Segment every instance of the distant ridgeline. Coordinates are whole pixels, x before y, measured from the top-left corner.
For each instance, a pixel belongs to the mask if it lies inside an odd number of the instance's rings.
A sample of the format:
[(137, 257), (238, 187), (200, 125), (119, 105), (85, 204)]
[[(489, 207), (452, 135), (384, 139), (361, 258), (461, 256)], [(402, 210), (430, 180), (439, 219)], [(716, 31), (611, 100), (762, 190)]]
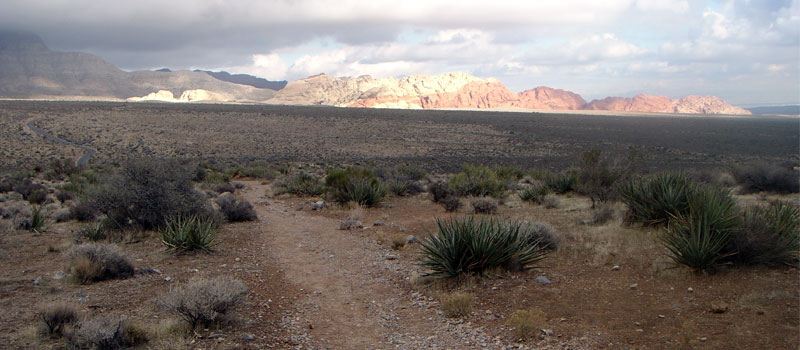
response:
[(787, 105), (783, 106), (772, 106), (754, 107), (744, 108), (756, 115), (800, 115), (800, 105)]

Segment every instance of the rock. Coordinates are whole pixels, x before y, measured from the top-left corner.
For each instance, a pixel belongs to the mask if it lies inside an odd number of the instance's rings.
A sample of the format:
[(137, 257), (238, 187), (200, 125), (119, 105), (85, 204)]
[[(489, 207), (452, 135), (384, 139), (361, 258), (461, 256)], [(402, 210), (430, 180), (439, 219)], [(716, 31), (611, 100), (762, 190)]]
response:
[(692, 293), (694, 292), (693, 288), (689, 287), (688, 289), (687, 287), (687, 292)]
[(541, 331), (544, 335), (549, 336), (553, 336), (554, 333), (553, 332), (551, 329), (541, 329)]
[(628, 287), (633, 290), (634, 290), (638, 289), (638, 284), (634, 283), (636, 284), (632, 284)]
[(729, 307), (729, 306), (726, 302), (722, 301), (712, 301), (710, 311), (713, 313), (724, 313), (728, 311)]
[(239, 338), (242, 340), (248, 341), (252, 341), (256, 340), (255, 336), (251, 334), (244, 334)]
[(173, 280), (172, 277), (170, 277), (168, 276), (163, 279), (167, 282), (171, 282)]
[(419, 240), (413, 235), (408, 235), (406, 238), (406, 244), (417, 243), (419, 243)]
[(616, 265), (612, 267), (612, 271), (617, 271), (621, 270), (621, 267), (618, 265)]
[(42, 279), (42, 277), (40, 276), (36, 278), (33, 282), (34, 285), (39, 285), (41, 283)]
[(311, 204), (312, 210), (321, 210), (326, 207), (326, 203), (323, 201), (316, 201)]
[(547, 285), (551, 284), (551, 282), (547, 277), (543, 276), (539, 276), (536, 278), (536, 282)]
[(752, 113), (739, 107), (732, 106), (718, 97), (712, 96), (696, 96), (690, 95), (677, 100), (673, 100), (664, 96), (651, 96), (640, 94), (632, 98), (608, 97), (601, 100), (593, 100), (585, 106), (585, 109), (594, 110), (624, 111), (633, 112), (679, 113), (704, 114), (750, 114)]
[(69, 208), (63, 208), (55, 211), (52, 216), (53, 218), (56, 222), (63, 222), (68, 221), (72, 219), (72, 214)]
[(373, 224), (373, 226), (383, 226), (383, 222), (379, 220), (377, 222), (376, 220)]
[(345, 220), (340, 223), (340, 230), (350, 230), (356, 228), (361, 228), (365, 227), (363, 225), (360, 221), (350, 219), (352, 220)]
[(394, 260), (398, 259), (398, 256), (397, 255), (389, 254), (391, 255), (386, 255), (386, 260)]
[(67, 275), (67, 273), (63, 271), (59, 271), (55, 273), (52, 278), (54, 280), (59, 280), (65, 278)]
[(142, 268), (137, 270), (137, 274), (153, 274), (160, 275), (161, 273), (160, 271), (154, 268)]

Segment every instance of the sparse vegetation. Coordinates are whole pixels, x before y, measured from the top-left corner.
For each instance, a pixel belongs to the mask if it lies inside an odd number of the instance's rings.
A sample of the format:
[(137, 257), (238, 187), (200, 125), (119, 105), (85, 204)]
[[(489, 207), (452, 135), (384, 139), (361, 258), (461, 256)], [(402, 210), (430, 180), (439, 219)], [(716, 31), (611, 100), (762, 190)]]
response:
[(74, 280), (79, 283), (86, 284), (109, 279), (125, 278), (133, 275), (134, 270), (132, 265), (125, 257), (117, 246), (109, 244), (95, 243), (89, 243), (75, 246), (71, 249), (68, 254), (70, 262), (69, 270)]
[(687, 174), (674, 172), (659, 173), (645, 180), (631, 180), (620, 187), (620, 193), (623, 201), (628, 207), (627, 220), (631, 222), (638, 222), (648, 225), (665, 225), (672, 217), (684, 215), (689, 211), (689, 199), (698, 190), (697, 185)]
[(520, 199), (524, 201), (538, 204), (542, 204), (545, 198), (550, 192), (549, 187), (543, 183), (539, 182), (536, 182), (524, 188), (519, 194)]
[(536, 245), (542, 249), (557, 250), (561, 241), (561, 237), (552, 226), (544, 222), (521, 222), (519, 230), (521, 239), (531, 246)]
[(73, 334), (68, 337), (68, 342), (75, 347), (91, 347), (101, 350), (109, 350), (129, 348), (147, 342), (147, 334), (139, 327), (118, 315), (111, 315), (109, 316), (100, 316), (80, 323)]
[(464, 164), (461, 172), (452, 176), (449, 180), (449, 184), (450, 188), (461, 194), (476, 196), (491, 196), (495, 197), (500, 195), (504, 192), (505, 186), (504, 182), (500, 179), (494, 171), (486, 166), (473, 165), (469, 164)]
[(229, 222), (234, 222), (253, 221), (259, 219), (251, 203), (245, 200), (238, 199), (230, 193), (225, 193), (218, 197), (215, 201), (219, 207), (221, 212)]
[(104, 240), (108, 238), (107, 232), (105, 226), (101, 221), (97, 223), (93, 223), (87, 224), (78, 232), (78, 236), (82, 239), (86, 239), (90, 241), (95, 242)]
[(598, 202), (605, 202), (616, 198), (616, 186), (629, 178), (632, 174), (636, 167), (637, 157), (636, 152), (632, 152), (625, 158), (614, 157), (606, 155), (599, 149), (591, 149), (583, 153), (580, 159), (577, 176), (578, 182), (577, 191), (589, 197), (592, 201), (592, 207), (596, 206)]
[(31, 209), (31, 214), (29, 219), (25, 221), (26, 223), (25, 228), (31, 231), (38, 232), (45, 230), (45, 228), (47, 221), (47, 216), (44, 212), (40, 206), (33, 206)]
[(578, 179), (577, 174), (573, 171), (568, 171), (560, 173), (550, 174), (543, 179), (548, 188), (553, 192), (557, 194), (564, 194), (576, 190), (577, 186)]
[(482, 218), (477, 221), (471, 216), (466, 218), (456, 217), (448, 219), (436, 219), (438, 231), (432, 234), (421, 242), (423, 256), (422, 265), (429, 270), (429, 274), (438, 277), (456, 277), (462, 274), (481, 273), (489, 269), (498, 268), (515, 269), (527, 269), (545, 257), (545, 251), (537, 244), (530, 244), (520, 234), (520, 223), (500, 220), (493, 218)]
[(161, 235), (162, 243), (170, 250), (181, 252), (188, 251), (211, 251), (214, 244), (217, 229), (214, 221), (194, 216), (190, 217), (179, 217), (168, 220), (164, 227), (159, 230)]
[(732, 172), (736, 181), (741, 187), (742, 193), (752, 193), (765, 191), (779, 193), (783, 194), (800, 192), (800, 173), (789, 166), (785, 166), (777, 164), (770, 164), (763, 162), (755, 162), (745, 165), (734, 167)]
[(64, 334), (65, 326), (77, 321), (78, 313), (76, 308), (72, 305), (60, 303), (43, 306), (36, 314), (36, 316), (40, 323), (40, 328), (43, 333), (50, 336), (60, 336)]
[(208, 325), (218, 320), (220, 316), (224, 315), (238, 304), (247, 290), (242, 282), (224, 277), (220, 277), (209, 280), (196, 280), (172, 289), (169, 293), (160, 298), (160, 303), (162, 307), (178, 316), (189, 324), (193, 329), (201, 325)]

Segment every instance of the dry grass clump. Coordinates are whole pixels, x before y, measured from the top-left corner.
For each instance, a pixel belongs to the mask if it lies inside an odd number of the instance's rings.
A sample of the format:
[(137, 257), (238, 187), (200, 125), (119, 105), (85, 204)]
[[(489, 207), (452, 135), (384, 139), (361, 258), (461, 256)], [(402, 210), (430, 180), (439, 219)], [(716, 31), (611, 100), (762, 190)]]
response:
[(616, 215), (616, 211), (613, 205), (608, 203), (604, 203), (595, 207), (592, 211), (592, 217), (590, 220), (590, 224), (595, 225), (603, 225), (615, 219)]
[(545, 312), (537, 308), (532, 308), (528, 310), (518, 310), (509, 318), (508, 325), (513, 331), (515, 338), (520, 339), (530, 339), (536, 337), (546, 325), (547, 316)]
[(37, 312), (36, 317), (40, 322), (40, 328), (42, 333), (51, 336), (60, 336), (64, 334), (65, 326), (75, 322), (78, 316), (78, 311), (74, 306), (62, 303), (46, 305)]
[(560, 200), (557, 195), (553, 194), (546, 194), (542, 200), (542, 205), (547, 209), (555, 209), (560, 208), (561, 204)]
[(779, 193), (783, 194), (800, 192), (800, 177), (797, 171), (793, 170), (790, 166), (784, 166), (776, 164), (769, 164), (762, 162), (753, 163), (735, 167), (732, 172), (736, 181), (741, 187), (742, 193), (752, 193), (765, 191)]
[(109, 244), (92, 243), (75, 246), (71, 249), (68, 254), (70, 262), (68, 267), (73, 279), (77, 282), (83, 284), (87, 284), (98, 281), (109, 279), (125, 278), (133, 275), (134, 270), (132, 265), (117, 246)]
[(227, 277), (219, 277), (209, 280), (196, 280), (172, 289), (169, 293), (161, 297), (159, 302), (162, 307), (178, 316), (189, 324), (193, 329), (200, 325), (208, 325), (216, 321), (239, 303), (247, 290), (244, 284), (240, 281), (231, 279)]
[(550, 224), (543, 222), (521, 222), (519, 230), (521, 239), (525, 240), (530, 245), (537, 245), (542, 249), (557, 250), (562, 237)]
[(440, 302), (442, 311), (445, 316), (449, 318), (463, 317), (470, 316), (472, 309), (472, 305), (473, 297), (470, 293), (457, 292), (449, 294), (443, 295)]
[(113, 315), (109, 316), (102, 316), (79, 323), (72, 334), (67, 334), (67, 339), (68, 343), (77, 348), (114, 349), (122, 349), (136, 346), (147, 342), (149, 337), (146, 331), (140, 326), (118, 315)]

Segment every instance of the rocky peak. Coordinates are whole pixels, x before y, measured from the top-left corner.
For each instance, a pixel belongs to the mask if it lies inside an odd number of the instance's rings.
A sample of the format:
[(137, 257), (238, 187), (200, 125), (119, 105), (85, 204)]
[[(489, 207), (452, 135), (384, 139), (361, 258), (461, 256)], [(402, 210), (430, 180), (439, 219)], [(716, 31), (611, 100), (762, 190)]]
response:
[(21, 52), (47, 52), (49, 50), (40, 37), (32, 33), (27, 32), (9, 31), (0, 31), (0, 51)]

